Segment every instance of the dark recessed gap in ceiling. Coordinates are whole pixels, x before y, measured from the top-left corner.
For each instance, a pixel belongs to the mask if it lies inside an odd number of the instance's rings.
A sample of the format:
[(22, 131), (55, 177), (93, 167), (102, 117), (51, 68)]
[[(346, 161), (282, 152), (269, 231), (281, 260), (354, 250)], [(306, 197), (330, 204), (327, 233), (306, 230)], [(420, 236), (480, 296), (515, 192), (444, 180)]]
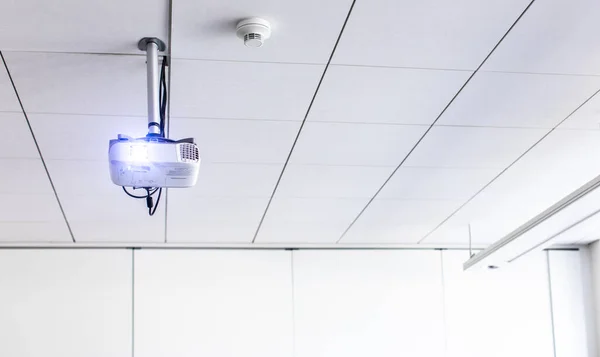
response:
[(297, 134), (294, 140), (281, 172), (278, 178), (272, 193), (255, 232), (252, 242), (254, 244), (264, 220), (274, 197), (284, 173), (305, 124), (312, 107), (320, 88), (334, 55), (349, 19), (353, 10), (356, 0), (353, 0), (347, 14), (327, 62), (305, 114)]
[(516, 25), (530, 8), (535, 1), (536, 0), (532, 0), (512, 24), (491, 50), (483, 60), (444, 108), (407, 154), (400, 163), (393, 171), (389, 177), (385, 180), (383, 184), (376, 192), (342, 234), (336, 243), (339, 243), (362, 215), (377, 196), (409, 157), (431, 130), (442, 116), (472, 79), (478, 72)]

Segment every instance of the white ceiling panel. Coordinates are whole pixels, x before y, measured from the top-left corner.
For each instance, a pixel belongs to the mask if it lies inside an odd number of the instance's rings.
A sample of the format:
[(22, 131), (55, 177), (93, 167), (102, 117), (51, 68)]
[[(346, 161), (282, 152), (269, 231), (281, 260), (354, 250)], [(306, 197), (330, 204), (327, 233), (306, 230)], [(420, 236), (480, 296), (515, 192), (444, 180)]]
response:
[(600, 30), (600, 24), (597, 20), (600, 16), (600, 3), (592, 0), (581, 0), (563, 1), (552, 0), (535, 2), (486, 63), (483, 69), (488, 70), (547, 73), (580, 74), (600, 74), (600, 49), (597, 45), (597, 34)]
[(120, 3), (116, 6), (112, 1), (94, 0), (82, 2), (75, 0), (64, 0), (59, 3), (50, 3), (43, 0), (20, 0), (3, 3), (0, 14), (0, 49), (12, 51), (79, 52), (126, 53), (139, 53), (136, 42), (143, 37), (158, 37), (167, 42), (168, 36), (169, 2), (164, 0), (137, 0)]
[(287, 166), (277, 191), (277, 197), (288, 198), (371, 198), (392, 172), (394, 167), (341, 166), (307, 165), (294, 165), (292, 164)]
[(0, 141), (0, 158), (25, 158), (27, 159), (39, 158), (39, 154), (24, 116), (22, 113), (0, 113), (0, 125), (6, 133), (10, 135), (3, 135), (3, 137)]
[[(326, 63), (338, 36), (352, 0), (336, 0), (325, 3), (318, 0), (310, 0), (299, 2), (286, 2), (263, 0), (249, 2), (230, 0), (211, 2), (200, 2), (188, 0), (181, 0), (173, 3), (173, 28), (172, 38), (173, 44), (172, 53), (175, 58), (182, 58), (253, 61), (310, 63)], [(270, 21), (272, 28), (272, 35), (261, 48), (246, 48), (242, 40), (236, 37), (236, 23), (242, 19), (257, 16)]]
[(273, 191), (274, 187), (283, 167), (283, 164), (242, 164), (202, 162), (200, 168), (199, 176), (196, 186), (188, 189), (182, 189), (182, 194), (207, 197), (270, 197)]
[(22, 112), (11, 82), (9, 77), (4, 67), (4, 63), (0, 62), (0, 112)]
[(357, 1), (335, 55), (334, 64), (348, 64), (407, 67), (459, 69), (475, 69), (496, 44), (528, 4), (528, 0), (495, 0), (491, 1), (465, 0), (446, 2), (431, 0), (415, 2), (408, 1), (379, 0), (375, 1)]
[(285, 120), (299, 121), (303, 119), (325, 66), (271, 63), (224, 62), (217, 61), (172, 60), (171, 117), (254, 119)]
[[(436, 229), (435, 230), (431, 229), (426, 239), (421, 242), (423, 245), (432, 246), (454, 246), (464, 248), (469, 248), (469, 228), (468, 224), (457, 224), (447, 223)], [(481, 241), (472, 241), (470, 245), (475, 246), (482, 245)], [(465, 254), (464, 262), (469, 258), (469, 254)], [(488, 246), (484, 242), (482, 246)]]
[(45, 159), (76, 160), (93, 160), (102, 161), (103, 167), (108, 174), (108, 165), (107, 161), (108, 155), (109, 140), (116, 139), (118, 134), (124, 134), (133, 137), (144, 137), (147, 133), (147, 119), (142, 117), (101, 116), (83, 115), (50, 114), (28, 114), (31, 124)]
[[(491, 243), (499, 239), (598, 175), (600, 174), (600, 164), (591, 153), (600, 151), (600, 131), (568, 130), (555, 130), (463, 208), (443, 226), (459, 224), (472, 224), (473, 242)], [(435, 235), (424, 241), (436, 240)], [(449, 235), (446, 239), (453, 239)]]
[(77, 243), (98, 243), (102, 244), (121, 243), (160, 243), (164, 242), (164, 213), (162, 209), (159, 209), (156, 214), (155, 221), (160, 221), (160, 225), (153, 222), (149, 224), (142, 222), (123, 221), (111, 220), (110, 222), (104, 221), (86, 221), (74, 220), (69, 222)]
[[(0, 124), (8, 134), (4, 136), (0, 144), (0, 162), (6, 174), (0, 178), (0, 200), (4, 209), (0, 209), (0, 241), (7, 242), (70, 242), (71, 238), (50, 184), (24, 116), (20, 113), (0, 113)], [(10, 106), (11, 102), (17, 103), (12, 88), (4, 94), (4, 86), (0, 78), (0, 105), (6, 105), (5, 109), (17, 109)]]
[(39, 194), (18, 194), (2, 193), (0, 196), (0, 202), (3, 202), (0, 206), (0, 222), (57, 222), (63, 220), (55, 195), (53, 193)]
[(133, 116), (147, 116), (146, 72), (145, 56), (124, 56), (79, 54), (6, 52), (4, 55), (27, 113), (58, 113)]
[(304, 126), (301, 134), (290, 160), (294, 164), (348, 165), (369, 166), (394, 166), (398, 165), (426, 130), (427, 126), (332, 123), (307, 122)]
[(289, 243), (335, 243), (354, 218), (367, 203), (369, 199), (363, 198), (330, 199), (326, 198), (313, 199), (303, 198), (284, 198), (274, 197), (256, 240), (257, 243), (274, 243), (278, 242)]
[(489, 195), (494, 192), (508, 200), (510, 196), (522, 202), (542, 208), (540, 212), (600, 174), (600, 163), (591, 153), (600, 152), (600, 131), (560, 130), (555, 130), (514, 165), (489, 187)]
[[(78, 196), (83, 195), (111, 196), (120, 195), (126, 196), (121, 187), (114, 185), (110, 179), (109, 166), (108, 160), (96, 161), (70, 160), (55, 160), (51, 159), (45, 161), (56, 189), (60, 197), (64, 195)], [(108, 203), (110, 208), (115, 202), (108, 200), (103, 200), (103, 203)], [(142, 191), (135, 191), (136, 194), (142, 194)]]
[(347, 244), (357, 245), (358, 244), (414, 244), (431, 230), (436, 225), (430, 224), (380, 224), (382, 225), (364, 226), (359, 225), (356, 229), (353, 227), (342, 239), (339, 243), (340, 245)]
[(467, 71), (452, 71), (350, 66), (331, 66), (328, 70), (310, 113), (309, 120), (315, 121), (405, 124), (431, 124), (468, 78), (471, 72)]
[(44, 167), (40, 159), (6, 159), (0, 158), (0, 166), (6, 174), (0, 175), (0, 194), (22, 194), (26, 195), (31, 194), (52, 194), (52, 188)]
[[(113, 223), (129, 223), (133, 226), (151, 226), (160, 231), (160, 227), (163, 226), (164, 209), (164, 193), (158, 208), (154, 217), (149, 217), (145, 201), (146, 200), (129, 198), (122, 190), (115, 186), (116, 190), (109, 194), (105, 194), (72, 195), (62, 192), (58, 192), (62, 204), (69, 222), (73, 222), (100, 223), (109, 225)], [(82, 240), (86, 240), (86, 236), (78, 236)], [(135, 237), (128, 237), (135, 240), (140, 240)], [(151, 238), (146, 241), (152, 241)]]
[(505, 168), (520, 155), (528, 149), (545, 134), (548, 130), (539, 129), (494, 128), (478, 127), (455, 127), (435, 126), (427, 135), (405, 162), (405, 166), (458, 168)]
[(200, 149), (200, 155), (203, 162), (248, 163), (284, 163), (287, 157), (300, 126), (300, 122), (249, 120), (199, 119), (188, 119), (177, 118), (171, 119), (170, 130), (170, 136), (174, 138), (194, 137)]
[(0, 221), (0, 242), (7, 243), (50, 243), (54, 242), (61, 243), (71, 243), (72, 240), (66, 224), (62, 218), (60, 220), (44, 221), (40, 221), (4, 222)]
[(469, 198), (497, 175), (499, 170), (495, 169), (465, 169), (443, 168), (408, 167), (400, 167), (380, 192), (377, 197), (381, 199), (431, 200), (465, 200)]
[(164, 195), (154, 216), (150, 218), (144, 199), (134, 199), (126, 196), (124, 192), (117, 190), (111, 195), (68, 195), (59, 193), (60, 200), (77, 242), (163, 242), (165, 229)]
[(375, 199), (363, 213), (339, 243), (415, 243), (437, 225), (460, 205), (461, 201), (423, 200), (389, 200)]
[(463, 125), (501, 127), (528, 127), (553, 128), (600, 88), (600, 77), (507, 73), (485, 72), (478, 72), (439, 120), (437, 124), (444, 125)]
[(468, 241), (468, 227), (471, 226), (471, 232), (472, 244), (481, 247), (485, 247), (500, 239), (505, 235), (518, 227), (539, 212), (534, 212), (524, 203), (516, 207), (509, 207), (499, 198), (493, 202), (487, 201), (485, 207), (475, 201), (476, 199), (468, 204), (436, 229), (437, 225), (431, 228), (427, 236), (423, 236), (420, 243), (427, 244), (434, 244), (434, 243), (446, 245), (450, 244), (465, 245)]
[(187, 194), (185, 190), (174, 190), (169, 191), (167, 226), (167, 239), (169, 243), (184, 242), (219, 243), (250, 243), (253, 237), (269, 199), (268, 196), (260, 198), (232, 197), (204, 197)]
[(596, 130), (600, 129), (600, 95), (597, 94), (592, 98), (568, 118), (557, 128), (561, 129), (589, 129)]
[(278, 244), (334, 244), (348, 226), (349, 222), (323, 222), (264, 222), (255, 243)]

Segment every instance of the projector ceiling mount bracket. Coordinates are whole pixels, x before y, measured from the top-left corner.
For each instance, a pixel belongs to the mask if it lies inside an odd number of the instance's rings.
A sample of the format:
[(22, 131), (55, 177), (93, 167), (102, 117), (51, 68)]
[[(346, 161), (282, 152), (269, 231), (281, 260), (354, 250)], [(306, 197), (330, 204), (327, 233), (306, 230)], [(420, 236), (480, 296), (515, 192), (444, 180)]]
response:
[(167, 50), (164, 42), (157, 38), (153, 37), (144, 37), (138, 43), (138, 49), (146, 52), (147, 76), (147, 92), (148, 98), (147, 102), (148, 106), (148, 136), (161, 136), (161, 125), (160, 106), (159, 89), (160, 83), (158, 57), (158, 52)]

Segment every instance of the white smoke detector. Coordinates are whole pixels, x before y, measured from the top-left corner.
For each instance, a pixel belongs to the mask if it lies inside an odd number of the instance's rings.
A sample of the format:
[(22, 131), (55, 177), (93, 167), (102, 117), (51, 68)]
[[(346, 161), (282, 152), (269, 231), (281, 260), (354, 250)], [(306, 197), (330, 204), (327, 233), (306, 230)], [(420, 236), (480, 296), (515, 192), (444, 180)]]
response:
[(240, 38), (244, 40), (245, 46), (250, 47), (261, 47), (266, 39), (270, 38), (271, 32), (271, 27), (269, 22), (263, 19), (259, 18), (249, 18), (241, 21), (237, 24), (236, 34)]

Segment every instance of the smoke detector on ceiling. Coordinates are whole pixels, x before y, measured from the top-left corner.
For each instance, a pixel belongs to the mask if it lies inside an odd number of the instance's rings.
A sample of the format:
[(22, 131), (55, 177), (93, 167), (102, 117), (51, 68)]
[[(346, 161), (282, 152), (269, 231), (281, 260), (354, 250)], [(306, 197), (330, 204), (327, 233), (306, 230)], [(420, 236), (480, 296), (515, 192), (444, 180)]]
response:
[(254, 17), (242, 20), (237, 25), (236, 33), (238, 37), (244, 40), (245, 46), (250, 47), (261, 47), (266, 39), (270, 38), (271, 32), (271, 27), (269, 22), (263, 19)]

